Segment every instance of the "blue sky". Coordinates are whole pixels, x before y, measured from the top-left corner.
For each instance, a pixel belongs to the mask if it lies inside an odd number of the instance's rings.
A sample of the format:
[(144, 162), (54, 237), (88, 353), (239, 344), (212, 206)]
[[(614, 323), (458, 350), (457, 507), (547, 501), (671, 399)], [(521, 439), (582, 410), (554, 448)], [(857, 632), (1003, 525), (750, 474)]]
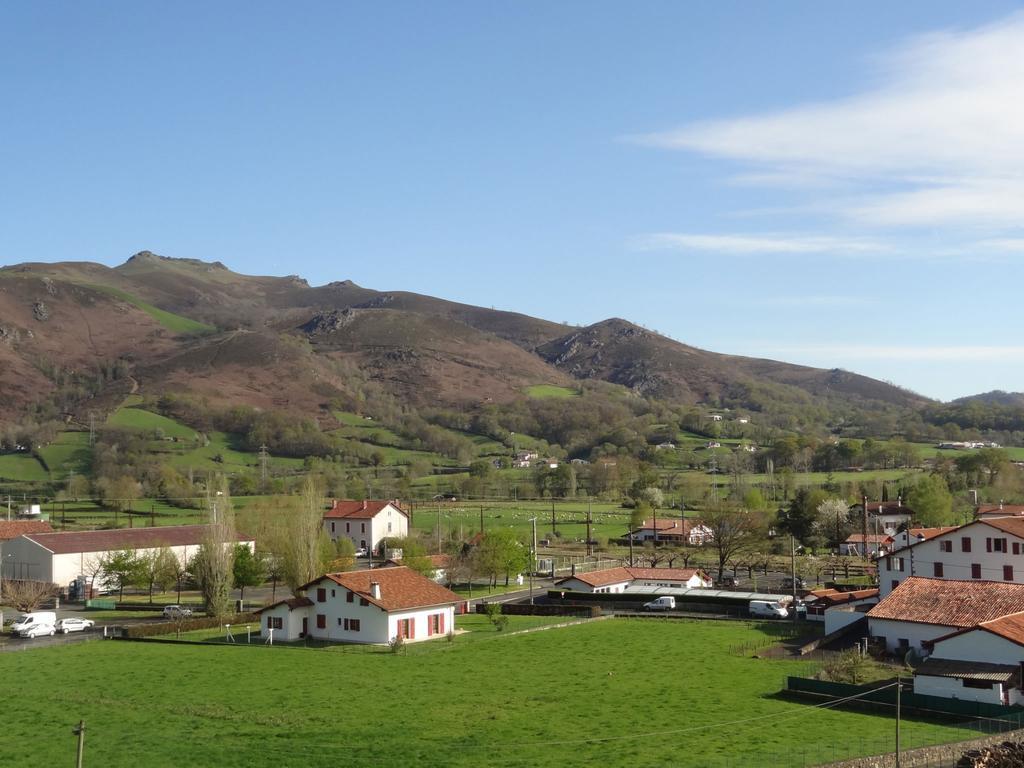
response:
[(224, 262), (238, 272), (303, 275), (314, 284), (346, 279), (380, 290), (410, 290), (579, 324), (619, 315), (704, 349), (860, 371), (944, 399), (992, 389), (1024, 390), (1024, 353), (1018, 300), (1024, 269), (1024, 14), (1013, 2), (487, 3), (7, 3), (0, 10), (0, 263), (85, 259), (116, 265), (138, 250)]

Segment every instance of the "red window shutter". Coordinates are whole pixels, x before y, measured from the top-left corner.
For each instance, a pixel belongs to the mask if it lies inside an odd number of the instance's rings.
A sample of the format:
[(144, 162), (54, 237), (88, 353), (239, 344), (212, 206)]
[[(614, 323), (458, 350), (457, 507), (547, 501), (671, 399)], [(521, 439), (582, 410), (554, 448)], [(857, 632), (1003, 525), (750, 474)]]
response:
[(1003, 565), (1003, 577), (1005, 581), (1014, 581), (1014, 569), (1012, 565)]
[(971, 552), (971, 539), (968, 537), (961, 537), (962, 549), (963, 552)]
[(445, 629), (445, 614), (441, 613), (439, 616), (439, 630), (441, 634), (445, 634), (446, 630)]
[(317, 588), (317, 602), (321, 602), (321, 603), (326, 601), (326, 588)]
[(1012, 545), (1012, 553), (1016, 555), (1021, 553), (1020, 552), (1020, 543), (1018, 542), (1013, 542)]
[(274, 628), (273, 627), (273, 617), (268, 616), (267, 621), (267, 625), (268, 629)]
[(415, 619), (409, 619), (409, 639), (414, 639), (415, 635)]
[(986, 551), (991, 553), (992, 549), (992, 540), (989, 536), (986, 539)]
[(972, 579), (981, 579), (981, 564), (972, 564), (971, 568), (972, 572)]
[(434, 617), (429, 615), (427, 625), (427, 636), (429, 637), (433, 636), (434, 632), (433, 630), (434, 628), (433, 621)]
[(943, 577), (943, 563), (939, 562), (934, 562), (934, 575), (937, 579)]

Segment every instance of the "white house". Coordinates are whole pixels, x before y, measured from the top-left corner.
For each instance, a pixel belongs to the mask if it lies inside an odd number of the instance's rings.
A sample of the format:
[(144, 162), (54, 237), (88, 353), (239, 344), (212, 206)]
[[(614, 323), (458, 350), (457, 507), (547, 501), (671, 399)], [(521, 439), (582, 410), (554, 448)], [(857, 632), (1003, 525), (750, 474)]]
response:
[[(89, 580), (101, 576), (100, 562), (114, 552), (130, 549), (140, 556), (166, 547), (183, 564), (192, 558), (208, 533), (208, 525), (190, 525), (107, 530), (49, 532), (25, 534), (3, 544), (3, 578), (49, 582), (65, 588), (82, 575)], [(255, 550), (255, 539), (238, 533), (237, 542)]]
[(870, 636), (884, 642), (889, 652), (902, 653), (912, 649), (920, 651), (926, 648), (928, 643), (953, 632), (1024, 611), (1024, 585), (991, 581), (958, 580), (911, 577), (905, 580), (867, 613)]
[(894, 550), (878, 560), (879, 584), (883, 598), (904, 580), (912, 575), (943, 579), (1004, 581), (1024, 584), (1024, 518), (1008, 517), (979, 519), (962, 526), (947, 529), (903, 548)]
[(461, 597), (409, 568), (402, 566), (327, 574), (301, 587), (299, 596), (278, 602), (257, 611), (261, 618), (261, 633), (265, 639), (273, 635), (274, 641), (293, 641), (306, 637), (326, 641), (385, 644), (397, 637), (412, 642), (441, 637), (454, 630), (455, 607), (464, 608), (464, 601)]
[(650, 568), (618, 567), (571, 575), (555, 582), (555, 586), (562, 590), (594, 593), (621, 593), (632, 587), (643, 586), (659, 586), (681, 588), (694, 588), (711, 587), (712, 581), (704, 571), (694, 568)]
[(1024, 703), (1021, 691), (1021, 673), (1024, 662), (1024, 614), (1015, 613), (934, 639), (930, 644), (931, 654), (914, 672), (914, 692), (923, 694), (1006, 705), (1016, 705)]
[(722, 415), (718, 414), (711, 414), (709, 418), (713, 421), (717, 422), (721, 422), (723, 418)]
[(627, 541), (631, 536), (634, 542), (654, 542), (656, 537), (659, 543), (667, 543), (688, 544), (694, 546), (702, 545), (713, 540), (714, 536), (713, 531), (707, 526), (701, 523), (686, 519), (660, 518), (656, 521), (642, 521), (640, 527), (626, 533)]
[(343, 537), (350, 539), (356, 549), (362, 548), (377, 551), (382, 540), (386, 538), (405, 538), (409, 533), (409, 517), (396, 501), (384, 500), (335, 500), (331, 508), (323, 516), (324, 529), (334, 542)]

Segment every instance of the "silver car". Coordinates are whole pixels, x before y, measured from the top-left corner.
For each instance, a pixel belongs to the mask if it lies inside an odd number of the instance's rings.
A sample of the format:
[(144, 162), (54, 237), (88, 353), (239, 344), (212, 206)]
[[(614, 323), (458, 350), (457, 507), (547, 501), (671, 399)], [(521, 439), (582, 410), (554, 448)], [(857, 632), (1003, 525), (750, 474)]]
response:
[(65, 634), (77, 631), (84, 631), (93, 627), (95, 623), (93, 620), (73, 617), (59, 619), (55, 626), (56, 631)]

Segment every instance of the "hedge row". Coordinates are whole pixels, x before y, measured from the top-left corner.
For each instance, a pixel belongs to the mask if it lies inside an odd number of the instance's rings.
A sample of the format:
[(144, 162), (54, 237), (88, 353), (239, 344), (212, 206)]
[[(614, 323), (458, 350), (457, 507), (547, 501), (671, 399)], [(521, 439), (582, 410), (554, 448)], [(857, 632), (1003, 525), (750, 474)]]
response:
[[(523, 604), (501, 603), (501, 613), (505, 615), (563, 616), (595, 618), (603, 614), (600, 605), (545, 604)], [(486, 613), (486, 603), (478, 603), (475, 608), (477, 613)]]
[(243, 613), (220, 617), (199, 617), (180, 620), (155, 623), (136, 624), (122, 628), (122, 636), (126, 638), (139, 638), (160, 635), (165, 635), (202, 629), (216, 628), (228, 623), (233, 626), (251, 624), (260, 625), (260, 619), (258, 615), (251, 613)]

